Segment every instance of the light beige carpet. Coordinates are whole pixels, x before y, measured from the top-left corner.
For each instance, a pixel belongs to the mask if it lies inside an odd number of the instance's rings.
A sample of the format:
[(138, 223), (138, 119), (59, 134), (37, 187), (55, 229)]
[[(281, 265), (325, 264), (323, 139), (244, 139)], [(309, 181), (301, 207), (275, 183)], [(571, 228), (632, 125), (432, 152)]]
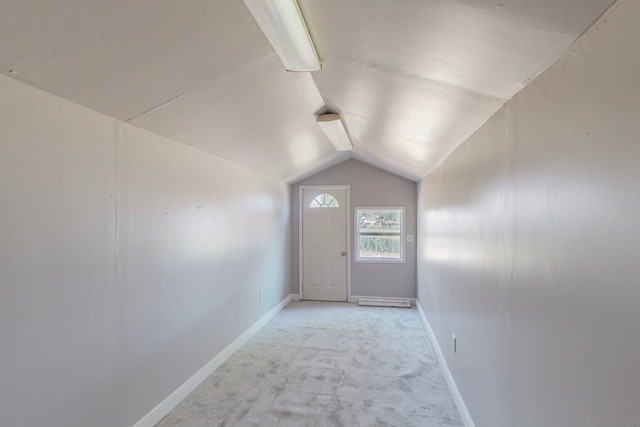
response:
[(421, 426), (464, 426), (431, 346), (415, 309), (366, 307), (343, 303), (294, 302), (286, 307), (156, 426), (162, 427), (181, 426), (276, 426), (280, 427), (325, 426)]

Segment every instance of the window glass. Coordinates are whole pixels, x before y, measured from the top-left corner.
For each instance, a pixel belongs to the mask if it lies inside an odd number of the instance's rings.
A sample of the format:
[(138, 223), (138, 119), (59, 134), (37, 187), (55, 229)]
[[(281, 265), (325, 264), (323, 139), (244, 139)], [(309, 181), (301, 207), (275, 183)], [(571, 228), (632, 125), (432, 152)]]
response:
[(404, 249), (403, 226), (404, 208), (356, 208), (356, 214), (357, 228), (356, 233), (357, 253), (356, 260), (361, 261), (404, 262)]
[(339, 204), (335, 197), (328, 193), (324, 193), (315, 197), (310, 204), (310, 208), (338, 208)]

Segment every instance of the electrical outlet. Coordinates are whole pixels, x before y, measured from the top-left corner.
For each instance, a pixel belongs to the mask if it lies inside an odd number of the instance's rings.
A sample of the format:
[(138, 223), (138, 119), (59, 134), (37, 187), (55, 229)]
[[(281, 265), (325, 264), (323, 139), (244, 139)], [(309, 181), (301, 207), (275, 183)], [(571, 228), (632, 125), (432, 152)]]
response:
[(263, 291), (260, 291), (259, 294), (259, 301), (262, 302), (263, 302)]
[(457, 349), (457, 339), (455, 335), (453, 333), (452, 335), (452, 349), (453, 353), (456, 353)]

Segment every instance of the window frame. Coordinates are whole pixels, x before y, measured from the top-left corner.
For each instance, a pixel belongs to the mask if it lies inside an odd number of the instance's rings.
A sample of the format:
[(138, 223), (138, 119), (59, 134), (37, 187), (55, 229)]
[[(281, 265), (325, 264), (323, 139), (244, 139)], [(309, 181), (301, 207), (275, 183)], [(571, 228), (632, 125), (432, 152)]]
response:
[[(406, 263), (405, 230), (405, 206), (380, 206), (376, 207), (372, 206), (359, 206), (354, 208), (354, 218), (355, 222), (354, 227), (355, 233), (354, 246), (354, 261), (360, 263)], [(384, 233), (393, 236), (397, 235), (400, 239), (400, 258), (391, 258), (363, 257), (360, 253), (360, 237), (368, 235), (377, 235), (370, 233), (361, 233), (359, 221), (361, 211), (397, 211), (400, 215), (400, 231), (397, 233)]]

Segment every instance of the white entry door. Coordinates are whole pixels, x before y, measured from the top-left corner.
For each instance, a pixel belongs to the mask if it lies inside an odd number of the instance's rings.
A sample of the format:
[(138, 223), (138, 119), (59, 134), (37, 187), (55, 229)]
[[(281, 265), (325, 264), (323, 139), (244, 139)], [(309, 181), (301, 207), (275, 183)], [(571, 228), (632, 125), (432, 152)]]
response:
[(302, 188), (302, 238), (303, 278), (302, 291), (304, 300), (338, 301), (347, 301), (347, 190), (343, 188), (334, 188), (316, 189)]

